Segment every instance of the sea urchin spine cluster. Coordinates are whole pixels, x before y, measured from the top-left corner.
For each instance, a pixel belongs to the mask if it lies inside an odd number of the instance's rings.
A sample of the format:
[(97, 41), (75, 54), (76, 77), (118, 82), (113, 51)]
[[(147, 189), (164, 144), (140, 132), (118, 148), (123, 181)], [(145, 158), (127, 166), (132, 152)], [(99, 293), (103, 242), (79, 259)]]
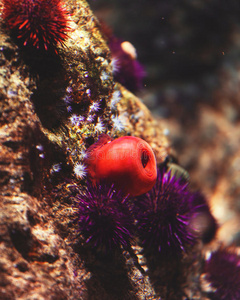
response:
[(98, 186), (94, 185), (90, 182), (88, 182), (86, 188), (79, 194), (78, 194), (76, 199), (78, 204), (78, 224), (80, 232), (84, 236), (86, 243), (103, 253), (108, 253), (112, 252), (121, 246), (127, 249), (131, 243), (133, 232), (133, 219), (131, 215), (127, 203), (129, 199), (119, 191), (116, 191), (113, 184), (112, 186), (100, 183)]
[(235, 300), (240, 299), (240, 256), (233, 252), (226, 249), (219, 249), (211, 254), (205, 263), (205, 278), (210, 285), (214, 291), (211, 295), (211, 299), (218, 300)]
[(143, 246), (146, 251), (154, 252), (158, 252), (162, 254), (176, 254), (181, 255), (182, 253), (187, 251), (188, 247), (194, 245), (199, 235), (193, 227), (193, 222), (195, 215), (201, 214), (202, 206), (198, 204), (200, 202), (204, 204), (204, 212), (207, 212), (210, 216), (210, 212), (206, 202), (203, 199), (195, 201), (195, 197), (199, 197), (199, 195), (190, 191), (186, 181), (177, 178), (171, 174), (171, 170), (167, 172), (163, 169), (158, 169), (158, 175), (156, 183), (152, 190), (136, 199), (134, 209), (137, 222), (137, 231)]
[(11, 30), (13, 35), (20, 41), (22, 45), (32, 47), (41, 50), (53, 50), (57, 52), (56, 48), (59, 44), (63, 44), (67, 36), (69, 30), (68, 21), (68, 15), (66, 10), (60, 0), (3, 0), (3, 18), (5, 22), (6, 28)]
[(198, 231), (194, 229), (192, 223), (194, 218), (202, 213), (210, 215), (210, 211), (204, 197), (198, 194), (190, 191), (187, 182), (177, 178), (169, 172), (159, 168), (156, 185), (147, 193), (134, 198), (126, 197), (126, 193), (118, 189), (115, 185), (100, 181), (98, 184), (89, 181), (84, 191), (77, 196), (78, 208), (78, 222), (80, 231), (85, 238), (87, 243), (91, 243), (95, 248), (107, 251), (115, 249), (121, 245), (126, 249), (130, 246), (134, 232), (138, 236), (146, 253), (159, 253), (165, 255), (172, 255), (181, 257), (183, 253), (196, 243), (200, 236)]

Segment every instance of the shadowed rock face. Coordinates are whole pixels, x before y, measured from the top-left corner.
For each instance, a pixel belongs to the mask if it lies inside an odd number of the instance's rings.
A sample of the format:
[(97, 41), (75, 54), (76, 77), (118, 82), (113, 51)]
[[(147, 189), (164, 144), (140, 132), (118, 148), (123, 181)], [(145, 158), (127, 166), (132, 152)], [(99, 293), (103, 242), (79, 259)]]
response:
[[(83, 161), (84, 151), (97, 140), (101, 133), (106, 133), (114, 138), (125, 135), (133, 135), (145, 139), (154, 150), (158, 163), (162, 163), (172, 151), (159, 123), (153, 119), (150, 113), (141, 101), (120, 85), (113, 82), (111, 67), (111, 55), (101, 35), (99, 24), (85, 1), (71, 0), (66, 4), (70, 14), (72, 30), (64, 48), (60, 48), (58, 56), (24, 48), (5, 30), (2, 18), (0, 31), (1, 57), (0, 101), (0, 228), (0, 299), (119, 299), (165, 299), (180, 299), (184, 293), (200, 295), (199, 285), (196, 279), (199, 274), (199, 260), (192, 264), (192, 256), (185, 257), (180, 261), (163, 261), (161, 257), (148, 257), (147, 261), (142, 255), (140, 246), (135, 242), (132, 249), (106, 257), (102, 256), (86, 246), (78, 229), (76, 219), (75, 187), (81, 190), (84, 180), (74, 172), (74, 167)], [(111, 105), (113, 94), (116, 90), (120, 91), (120, 101), (115, 105)], [(113, 116), (119, 118), (123, 125), (123, 130), (116, 126)], [(149, 275), (143, 271), (149, 268)], [(200, 256), (196, 251), (195, 258)]]

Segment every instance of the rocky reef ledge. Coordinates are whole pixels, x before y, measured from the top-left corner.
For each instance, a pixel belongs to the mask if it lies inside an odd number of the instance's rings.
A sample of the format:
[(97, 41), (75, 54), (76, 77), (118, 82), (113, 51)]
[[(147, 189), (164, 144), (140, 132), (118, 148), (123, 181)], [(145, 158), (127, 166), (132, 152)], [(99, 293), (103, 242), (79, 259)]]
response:
[(154, 120), (146, 106), (135, 96), (114, 80), (111, 53), (101, 31), (101, 26), (85, 0), (71, 0), (66, 2), (69, 21), (68, 36), (63, 45), (54, 52), (42, 51), (23, 45), (6, 26), (2, 16), (0, 20), (0, 61), (1, 65), (0, 90), (0, 260), (0, 299), (5, 300), (23, 299), (28, 300), (94, 299), (98, 300), (135, 299), (194, 299), (202, 299), (199, 280), (201, 263), (201, 252), (198, 243), (192, 250), (190, 255), (185, 255), (180, 259), (166, 259), (160, 262), (147, 261), (137, 240), (130, 249), (121, 251), (107, 257), (91, 251), (85, 246), (76, 222), (75, 188), (81, 189), (85, 184), (84, 159), (88, 148), (103, 134), (107, 134), (113, 138), (129, 135), (139, 137), (147, 141), (154, 151), (158, 164), (164, 163), (172, 153), (171, 146), (159, 121)]

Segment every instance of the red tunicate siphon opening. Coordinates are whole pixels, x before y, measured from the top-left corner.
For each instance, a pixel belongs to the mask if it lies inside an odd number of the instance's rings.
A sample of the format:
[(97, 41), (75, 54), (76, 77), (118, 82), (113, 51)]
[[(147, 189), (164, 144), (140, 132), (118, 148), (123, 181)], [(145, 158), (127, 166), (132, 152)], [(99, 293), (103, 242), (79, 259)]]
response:
[(141, 160), (143, 168), (145, 168), (147, 165), (149, 161), (149, 155), (147, 151), (145, 150), (143, 150), (141, 154)]

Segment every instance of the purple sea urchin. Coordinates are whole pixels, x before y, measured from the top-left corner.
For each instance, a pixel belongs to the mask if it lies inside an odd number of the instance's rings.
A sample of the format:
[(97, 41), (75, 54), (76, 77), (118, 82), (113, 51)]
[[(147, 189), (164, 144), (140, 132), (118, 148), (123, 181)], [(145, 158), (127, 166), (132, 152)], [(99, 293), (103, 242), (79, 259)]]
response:
[(123, 85), (128, 89), (133, 92), (140, 90), (143, 86), (143, 80), (146, 75), (143, 67), (135, 57), (131, 53), (127, 52), (126, 47), (123, 47), (124, 42), (113, 37), (109, 39), (109, 47), (111, 51), (113, 61), (116, 62), (117, 60), (117, 67), (114, 67), (113, 70), (114, 79)]
[(205, 267), (205, 279), (209, 282), (211, 286), (215, 291), (211, 296), (212, 299), (219, 300), (235, 300), (240, 299), (240, 256), (234, 253), (227, 250), (221, 249), (217, 251), (212, 253), (210, 257), (206, 262)]
[(130, 42), (124, 41), (118, 38), (113, 34), (111, 29), (103, 22), (101, 22), (101, 28), (104, 35), (108, 43), (108, 45), (111, 51), (112, 57), (112, 68), (114, 80), (120, 83), (132, 92), (138, 91), (138, 90), (143, 88), (143, 80), (146, 75), (144, 68), (137, 59), (136, 49), (134, 47)]
[(87, 186), (82, 193), (77, 196), (78, 206), (78, 220), (79, 230), (86, 240), (86, 242), (98, 250), (102, 251), (103, 253), (107, 253), (123, 246), (126, 250), (130, 246), (133, 230), (133, 220), (127, 206), (128, 197), (123, 196), (121, 192), (115, 190), (113, 185), (109, 186), (100, 183), (98, 187), (88, 182)]
[(3, 16), (7, 28), (11, 30), (14, 35), (21, 41), (24, 46), (32, 46), (37, 49), (44, 50), (54, 49), (57, 53), (56, 46), (59, 44), (63, 44), (67, 36), (67, 32), (69, 31), (68, 22), (68, 17), (67, 12), (60, 0), (9, 0), (3, 0)]
[(186, 251), (187, 246), (195, 244), (195, 237), (193, 233), (189, 228), (189, 224), (191, 216), (191, 208), (190, 204), (192, 195), (188, 189), (188, 184), (178, 179), (171, 175), (171, 172), (165, 172), (164, 170), (158, 169), (157, 182), (150, 192), (138, 197), (135, 205), (138, 234), (146, 251), (157, 252), (164, 254), (181, 254), (182, 251)]

